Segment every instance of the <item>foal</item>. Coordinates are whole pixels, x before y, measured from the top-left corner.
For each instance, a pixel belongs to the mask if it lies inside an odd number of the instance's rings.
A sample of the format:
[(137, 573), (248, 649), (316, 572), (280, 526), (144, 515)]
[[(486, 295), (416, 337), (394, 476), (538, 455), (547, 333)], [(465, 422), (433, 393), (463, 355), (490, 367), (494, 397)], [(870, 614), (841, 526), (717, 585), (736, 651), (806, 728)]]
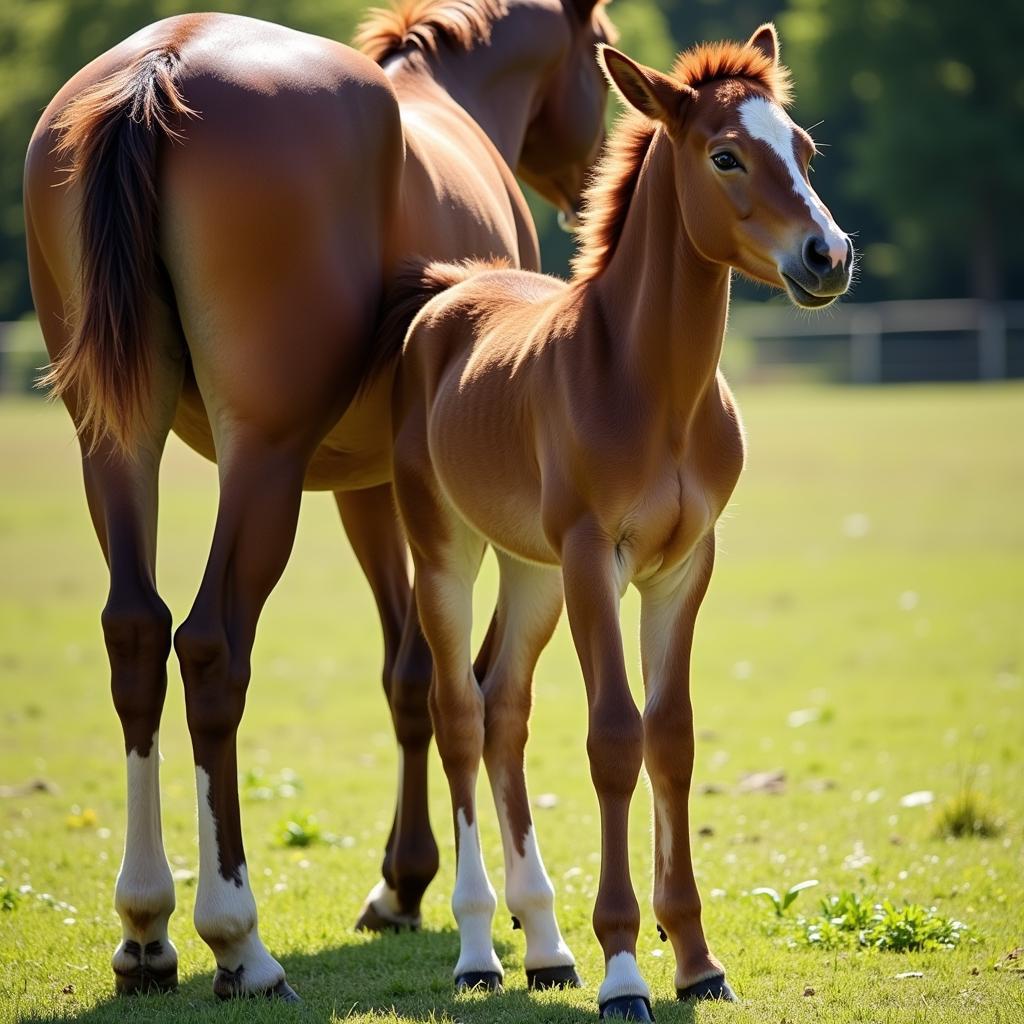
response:
[[(496, 900), (482, 861), (474, 796), (480, 757), (484, 758), (501, 821), (510, 908), (526, 932), (527, 962), (557, 963), (550, 932), (551, 888), (536, 848), (522, 772), (533, 669), (565, 602), (589, 700), (588, 756), (601, 810), (602, 868), (593, 921), (607, 964), (598, 997), (602, 1016), (650, 1020), (650, 993), (635, 961), (639, 914), (628, 867), (627, 816), (642, 763), (651, 777), (655, 815), (654, 910), (675, 951), (678, 998), (735, 998), (704, 938), (689, 845), (687, 800), (694, 758), (689, 661), (695, 618), (712, 573), (716, 524), (744, 464), (744, 434), (731, 394), (718, 369), (733, 268), (786, 291), (800, 307), (825, 307), (848, 288), (854, 251), (806, 180), (814, 143), (787, 117), (788, 71), (778, 63), (777, 34), (766, 24), (746, 43), (709, 44), (683, 54), (668, 77), (604, 46), (601, 63), (633, 114), (617, 130), (588, 199), (583, 247), (571, 283), (521, 271), (433, 265), (417, 282), (422, 291), (457, 285), (429, 302), (412, 325), (399, 371), (395, 409), (395, 484), (415, 563), (415, 597), (435, 666), (430, 703), (439, 750), (450, 786), (459, 853), (453, 907), (462, 938), (456, 983), (498, 983), (502, 972), (489, 936)], [(470, 650), (472, 588), (487, 543), (495, 548), (501, 572), (496, 631), (475, 673)], [(629, 692), (618, 618), (619, 599), (631, 581), (642, 596), (641, 652), (646, 701), (641, 715)]]

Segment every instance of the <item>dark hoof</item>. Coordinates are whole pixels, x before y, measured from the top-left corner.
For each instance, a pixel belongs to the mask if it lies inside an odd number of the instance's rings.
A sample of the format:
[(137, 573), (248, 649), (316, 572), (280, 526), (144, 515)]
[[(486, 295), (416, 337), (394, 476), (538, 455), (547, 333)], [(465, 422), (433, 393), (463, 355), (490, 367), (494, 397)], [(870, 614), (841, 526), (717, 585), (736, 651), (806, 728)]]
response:
[(527, 969), (526, 973), (529, 990), (539, 990), (577, 988), (582, 987), (582, 982), (573, 964), (546, 968)]
[(374, 905), (370, 903), (365, 907), (356, 923), (355, 928), (356, 932), (370, 932), (377, 933), (388, 932), (399, 933), (405, 931), (418, 931), (421, 923), (419, 915), (408, 919), (396, 921), (379, 913)]
[(502, 977), (499, 973), (491, 971), (470, 971), (457, 976), (455, 983), (456, 992), (462, 992), (475, 990), (498, 991), (502, 990)]
[(177, 965), (173, 965), (160, 970), (151, 969), (143, 965), (134, 971), (122, 973), (115, 970), (115, 990), (117, 994), (122, 996), (164, 992), (176, 990), (178, 984)]
[(677, 997), (678, 1001), (699, 1000), (714, 1000), (730, 1002), (739, 1002), (738, 998), (727, 982), (724, 975), (718, 975), (713, 977), (702, 980), (682, 989), (677, 989)]
[(637, 996), (623, 996), (609, 1000), (600, 1007), (600, 1019), (621, 1019), (648, 1022), (654, 1021), (653, 1013), (648, 998)]
[(260, 990), (246, 990), (241, 987), (241, 975), (244, 969), (240, 967), (236, 972), (219, 967), (213, 981), (214, 994), (222, 1001), (240, 998), (265, 999), (276, 999), (286, 1003), (302, 1003), (301, 999), (284, 978), (273, 986)]

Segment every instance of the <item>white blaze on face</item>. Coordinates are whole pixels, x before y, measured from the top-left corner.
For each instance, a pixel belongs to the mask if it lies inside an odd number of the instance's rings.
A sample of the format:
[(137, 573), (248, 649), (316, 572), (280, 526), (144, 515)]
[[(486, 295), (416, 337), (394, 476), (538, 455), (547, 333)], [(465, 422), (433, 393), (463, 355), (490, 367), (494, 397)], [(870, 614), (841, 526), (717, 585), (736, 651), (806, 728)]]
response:
[(742, 126), (752, 138), (766, 143), (783, 164), (790, 176), (794, 192), (804, 201), (827, 246), (833, 268), (846, 260), (849, 250), (847, 236), (840, 230), (815, 192), (810, 188), (796, 159), (794, 144), (794, 124), (779, 104), (760, 96), (747, 98), (738, 108)]

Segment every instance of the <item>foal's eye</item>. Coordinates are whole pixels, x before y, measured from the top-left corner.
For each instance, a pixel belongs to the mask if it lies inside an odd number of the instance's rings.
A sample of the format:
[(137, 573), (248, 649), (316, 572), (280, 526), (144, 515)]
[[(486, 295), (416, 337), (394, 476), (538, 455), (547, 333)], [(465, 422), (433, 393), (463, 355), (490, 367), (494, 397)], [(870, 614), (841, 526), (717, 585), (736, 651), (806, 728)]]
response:
[(742, 167), (737, 159), (730, 152), (724, 151), (714, 154), (711, 159), (716, 168), (722, 171), (728, 171)]

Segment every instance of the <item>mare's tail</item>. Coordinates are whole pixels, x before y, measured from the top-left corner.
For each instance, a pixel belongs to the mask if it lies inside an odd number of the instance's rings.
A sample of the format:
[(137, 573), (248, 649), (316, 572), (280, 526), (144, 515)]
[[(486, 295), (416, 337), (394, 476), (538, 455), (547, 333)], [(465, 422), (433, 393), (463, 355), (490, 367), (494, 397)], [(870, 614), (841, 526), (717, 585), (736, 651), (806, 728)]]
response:
[(417, 314), (433, 297), (483, 271), (509, 268), (508, 260), (467, 260), (459, 263), (429, 262), (419, 258), (411, 258), (403, 264), (382, 298), (381, 313), (370, 356), (363, 375), (361, 390), (365, 391), (384, 370), (401, 355), (407, 333)]
[(79, 226), (81, 255), (77, 290), (71, 317), (72, 337), (40, 382), (55, 397), (71, 391), (78, 397), (78, 431), (92, 451), (105, 436), (130, 456), (146, 419), (150, 379), (150, 359), (144, 334), (146, 306), (156, 262), (158, 202), (156, 184), (158, 140), (177, 137), (177, 118), (193, 115), (175, 84), (181, 57), (173, 46), (155, 47), (74, 99), (53, 124), (60, 138), (56, 152), (70, 159), (68, 181), (77, 181), (81, 191)]

